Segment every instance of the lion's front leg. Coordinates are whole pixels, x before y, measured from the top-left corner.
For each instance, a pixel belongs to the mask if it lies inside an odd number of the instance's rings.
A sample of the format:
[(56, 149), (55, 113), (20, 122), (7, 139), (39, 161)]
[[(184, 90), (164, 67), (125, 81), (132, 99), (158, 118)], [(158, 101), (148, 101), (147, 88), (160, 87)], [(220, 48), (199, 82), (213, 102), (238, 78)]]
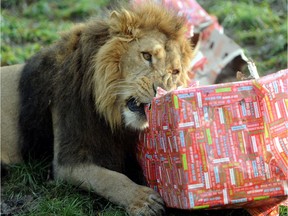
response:
[[(91, 158), (96, 157), (91, 150), (87, 149), (87, 144), (85, 147), (85, 138), (77, 137), (77, 140), (82, 140), (84, 143), (74, 142), (74, 139), (66, 140), (74, 134), (67, 128), (63, 129), (59, 127), (64, 125), (60, 118), (64, 116), (59, 114), (56, 109), (52, 109), (54, 141), (54, 158), (53, 165), (55, 178), (64, 180), (73, 184), (79, 185), (84, 189), (88, 190), (92, 189), (96, 193), (114, 203), (118, 205), (123, 206), (130, 215), (139, 215), (143, 216), (162, 215), (164, 212), (164, 203), (160, 195), (150, 188), (136, 184), (125, 175), (119, 172), (113, 171), (97, 165), (90, 160), (82, 161), (77, 160), (80, 151), (85, 152), (87, 158)], [(95, 133), (95, 131), (99, 133), (96, 138), (91, 141), (102, 140), (98, 138), (101, 137), (99, 130), (103, 128), (103, 124), (98, 130), (93, 130), (90, 134), (87, 128), (85, 128), (85, 133), (79, 133), (78, 136), (85, 135), (87, 138), (87, 134), (92, 137)], [(70, 132), (69, 136), (65, 136), (62, 134)], [(113, 140), (107, 140), (112, 144)], [(94, 144), (99, 147), (100, 143)], [(64, 143), (66, 144), (66, 148), (63, 147)], [(75, 146), (79, 147), (75, 151)], [(116, 151), (116, 154), (122, 154)], [(105, 155), (99, 155), (105, 158)], [(122, 149), (118, 149), (119, 152)], [(115, 159), (117, 163), (119, 161)]]
[(114, 203), (120, 205), (124, 207), (130, 215), (162, 215), (164, 212), (164, 203), (161, 197), (155, 191), (150, 188), (143, 186), (138, 185), (132, 181), (126, 176), (120, 173), (113, 171), (91, 164), (80, 164), (82, 165), (66, 166), (58, 166), (55, 170), (55, 174), (56, 178), (65, 180), (74, 184), (81, 185), (81, 187), (88, 190), (91, 189), (100, 195)]

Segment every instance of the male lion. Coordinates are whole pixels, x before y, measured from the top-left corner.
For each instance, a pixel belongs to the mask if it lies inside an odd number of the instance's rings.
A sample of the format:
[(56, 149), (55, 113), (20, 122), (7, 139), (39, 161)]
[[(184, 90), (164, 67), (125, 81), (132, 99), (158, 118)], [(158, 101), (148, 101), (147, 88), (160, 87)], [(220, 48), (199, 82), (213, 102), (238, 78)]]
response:
[(159, 5), (149, 3), (135, 6), (128, 5), (114, 11), (105, 19), (95, 18), (84, 24), (77, 25), (70, 31), (63, 34), (61, 39), (53, 45), (43, 50), (27, 61), (21, 74), (19, 85), (20, 97), (20, 106), (19, 123), (21, 152), (24, 159), (39, 158), (46, 153), (53, 154), (53, 171), (56, 178), (65, 180), (75, 184), (80, 184), (83, 189), (92, 189), (100, 195), (115, 203), (124, 207), (130, 215), (161, 215), (164, 211), (164, 203), (160, 196), (150, 188), (140, 185), (144, 183), (142, 173), (135, 156), (135, 150), (138, 138), (138, 133), (147, 126), (147, 122), (144, 111), (145, 104), (150, 103), (158, 86), (168, 90), (174, 89), (180, 85), (185, 86), (188, 78), (187, 73), (193, 53), (189, 40), (185, 38), (185, 19)]

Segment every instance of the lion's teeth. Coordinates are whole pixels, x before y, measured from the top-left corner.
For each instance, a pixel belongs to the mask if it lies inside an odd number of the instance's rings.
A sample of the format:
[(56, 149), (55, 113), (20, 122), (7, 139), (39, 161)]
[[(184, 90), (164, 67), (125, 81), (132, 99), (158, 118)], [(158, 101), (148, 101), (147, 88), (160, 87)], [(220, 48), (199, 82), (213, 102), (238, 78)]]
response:
[(136, 104), (138, 107), (142, 104), (140, 102), (136, 101)]

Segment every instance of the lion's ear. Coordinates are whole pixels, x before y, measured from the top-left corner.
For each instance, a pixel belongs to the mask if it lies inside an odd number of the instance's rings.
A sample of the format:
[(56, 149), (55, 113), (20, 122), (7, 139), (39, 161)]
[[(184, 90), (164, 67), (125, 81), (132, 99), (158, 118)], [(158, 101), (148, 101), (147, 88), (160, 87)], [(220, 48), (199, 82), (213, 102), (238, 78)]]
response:
[(109, 25), (110, 27), (110, 32), (112, 35), (116, 35), (125, 40), (131, 40), (135, 38), (136, 38), (139, 33), (138, 23), (139, 23), (137, 18), (135, 15), (128, 11), (123, 9), (124, 10), (118, 11), (112, 11), (110, 15)]

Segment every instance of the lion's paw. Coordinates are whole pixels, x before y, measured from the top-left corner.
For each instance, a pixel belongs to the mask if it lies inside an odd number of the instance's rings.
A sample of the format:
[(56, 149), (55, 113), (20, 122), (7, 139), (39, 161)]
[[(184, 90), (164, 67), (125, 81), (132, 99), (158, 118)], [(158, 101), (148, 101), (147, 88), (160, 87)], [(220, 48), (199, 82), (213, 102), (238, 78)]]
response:
[(164, 215), (165, 213), (165, 205), (163, 200), (158, 193), (153, 190), (150, 188), (142, 186), (139, 186), (135, 192), (135, 196), (134, 198), (129, 205), (127, 209), (129, 215), (134, 216), (157, 216)]

